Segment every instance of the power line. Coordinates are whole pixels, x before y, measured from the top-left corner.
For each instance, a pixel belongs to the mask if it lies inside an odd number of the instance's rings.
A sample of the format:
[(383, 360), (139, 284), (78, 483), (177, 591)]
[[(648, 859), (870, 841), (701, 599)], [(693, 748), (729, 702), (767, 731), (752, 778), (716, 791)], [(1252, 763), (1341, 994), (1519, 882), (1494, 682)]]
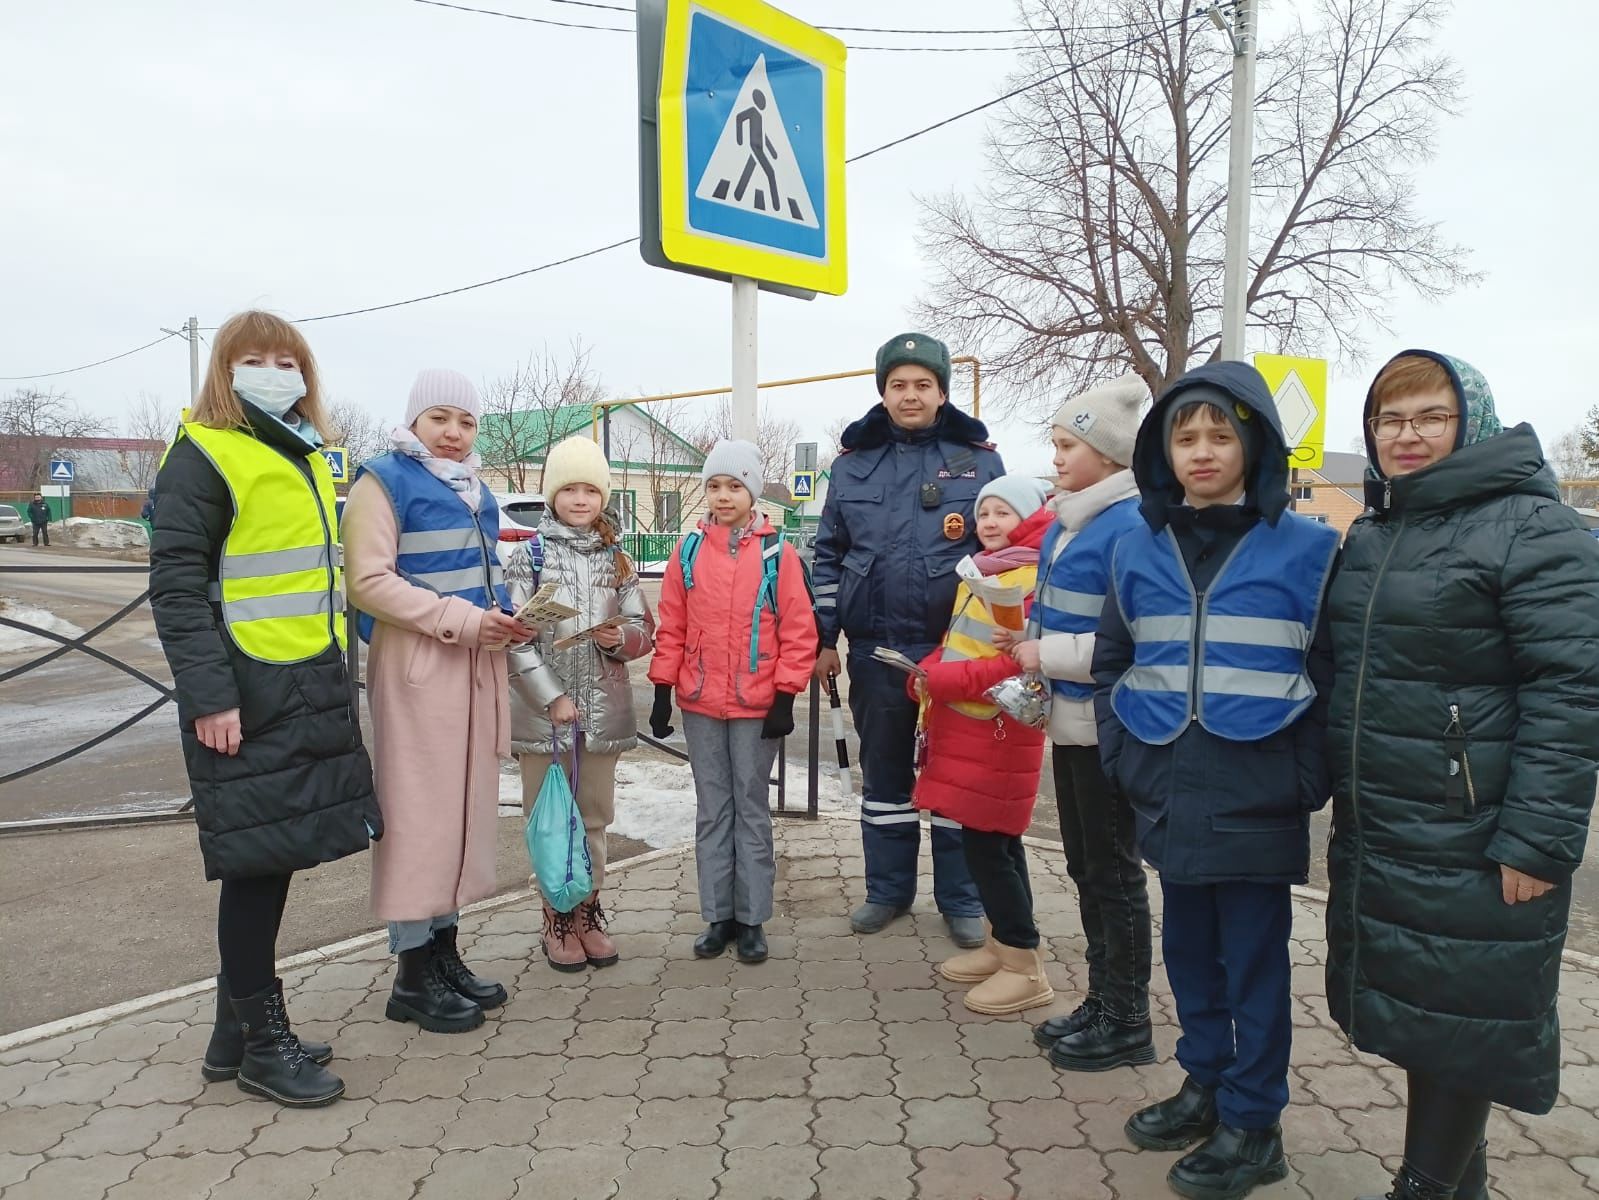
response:
[(461, 293), (523, 277), (595, 256), (637, 241), (637, 235), (520, 271), (495, 278), (394, 302), (316, 316), (293, 319), (295, 323), (307, 323), (386, 310)]
[[(1203, 13), (1183, 15), (1089, 58), (1078, 61), (1012, 89), (990, 100), (958, 112), (931, 124), (846, 158), (846, 163), (856, 163), (916, 139), (967, 117), (986, 110), (1038, 87), (1136, 46), (1152, 37), (1186, 23)], [(498, 277), (388, 303), (295, 319), (295, 323), (309, 323), (382, 311), (458, 294), (506, 282), (593, 257), (637, 242), (639, 236), (635, 235), (581, 252)], [(61, 371), (29, 376), (0, 377), (0, 381), (12, 381), (66, 374), (111, 362), (151, 347), (167, 339), (163, 338), (106, 359)], [(426, 3), (436, 3), (440, 0), (417, 0)]]
[[(635, 33), (635, 29), (570, 22), (455, 3), (445, 0), (411, 0), (416, 3), (460, 12), (557, 27), (593, 31)], [(816, 28), (837, 32), (942, 36), (1045, 34), (1053, 31), (1027, 28), (991, 29), (942, 29), (918, 30), (878, 27), (822, 25)], [(858, 51), (916, 53), (1015, 52), (1036, 49), (1037, 45), (968, 45), (958, 46), (908, 45), (900, 46), (847, 44), (847, 49)], [(1100, 31), (1123, 32), (1146, 27), (1134, 24), (1077, 26), (1073, 30), (1080, 32)], [(608, 11), (632, 13), (633, 9), (583, 0), (550, 0), (555, 3), (567, 3)]]
[(96, 361), (65, 369), (37, 374), (0, 377), (0, 381), (11, 382), (54, 377), (78, 372), (124, 358), (155, 346), (177, 335), (164, 333), (163, 337), (126, 351)]

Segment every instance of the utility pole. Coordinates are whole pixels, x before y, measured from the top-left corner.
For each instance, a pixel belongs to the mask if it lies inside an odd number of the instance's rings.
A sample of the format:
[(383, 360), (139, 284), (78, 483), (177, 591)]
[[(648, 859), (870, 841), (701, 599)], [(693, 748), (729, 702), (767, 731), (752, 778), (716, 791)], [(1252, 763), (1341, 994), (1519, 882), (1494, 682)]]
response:
[(1232, 92), (1222, 321), (1220, 355), (1222, 360), (1242, 360), (1245, 356), (1245, 336), (1248, 310), (1250, 193), (1252, 184), (1253, 131), (1257, 29), (1257, 0), (1233, 0), (1231, 23), (1222, 14), (1220, 6), (1213, 4), (1207, 12), (1213, 24), (1230, 36), (1233, 46)]
[(189, 344), (190, 376), (190, 404), (197, 397), (199, 388), (199, 330), (197, 317), (192, 316), (184, 323), (183, 328), (176, 330), (161, 326), (161, 331), (172, 336), (185, 338)]
[(197, 317), (191, 316), (187, 323), (187, 334), (189, 342), (190, 374), (190, 398), (191, 404), (197, 398), (199, 387), (199, 331)]
[(731, 281), (732, 309), (732, 384), (730, 410), (732, 438), (752, 442), (757, 441), (758, 425), (757, 354), (758, 346), (758, 284), (756, 279), (734, 276)]

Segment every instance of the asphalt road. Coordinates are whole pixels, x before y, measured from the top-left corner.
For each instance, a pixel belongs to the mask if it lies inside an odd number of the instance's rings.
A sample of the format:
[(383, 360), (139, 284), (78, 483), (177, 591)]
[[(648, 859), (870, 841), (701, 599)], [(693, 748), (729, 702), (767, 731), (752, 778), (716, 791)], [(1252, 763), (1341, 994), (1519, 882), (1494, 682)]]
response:
[[(98, 748), (0, 789), (0, 822), (44, 817), (173, 809), (189, 795), (170, 704)], [(73, 653), (45, 667), (0, 684), (0, 768), (9, 769), (53, 756), (92, 736), (149, 703), (155, 695), (127, 675)], [(144, 590), (143, 575), (25, 575), (7, 569), (22, 564), (102, 565), (126, 562), (112, 554), (0, 546), (0, 593), (46, 609), (88, 630)], [(166, 682), (170, 679), (146, 606), (96, 638), (94, 645)], [(1571, 946), (1589, 953), (1599, 953), (1599, 838), (1591, 838), (1583, 871), (1576, 876)], [(787, 744), (790, 807), (804, 807), (809, 705), (804, 697), (796, 707), (796, 731)], [(1053, 784), (1046, 764), (1031, 833), (1051, 839), (1059, 837)], [(1325, 847), (1331, 820), (1325, 811), (1313, 818), (1311, 883), (1325, 888)], [(824, 696), (820, 708), (820, 759), (825, 771), (835, 762), (830, 717)], [(636, 711), (647, 714), (653, 693), (639, 667), (633, 671)], [(0, 673), (28, 660), (33, 654), (0, 655)], [(858, 746), (849, 734), (850, 761), (858, 764)], [(839, 682), (847, 706), (848, 678)], [(13, 852), (13, 845), (0, 845), (0, 856)], [(657, 584), (645, 584), (653, 603)], [(682, 749), (681, 729), (671, 741)]]

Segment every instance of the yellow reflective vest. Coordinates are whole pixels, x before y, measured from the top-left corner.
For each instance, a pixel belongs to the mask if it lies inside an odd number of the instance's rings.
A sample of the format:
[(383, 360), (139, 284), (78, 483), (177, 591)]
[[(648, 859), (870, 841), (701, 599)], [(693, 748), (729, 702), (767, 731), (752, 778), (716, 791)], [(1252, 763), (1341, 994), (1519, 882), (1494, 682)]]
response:
[[(947, 662), (990, 659), (1003, 653), (993, 645), (991, 638), (999, 627), (986, 605), (975, 597), (966, 583), (962, 582), (958, 588), (952, 617), (942, 644), (940, 661)], [(1038, 568), (1035, 563), (1009, 569), (992, 578), (1001, 586), (1017, 586), (1030, 594), (1036, 583)], [(977, 720), (988, 720), (998, 715), (998, 707), (985, 701), (961, 701), (949, 705), (956, 710)]]
[(219, 579), (212, 584), (211, 599), (220, 603), (225, 626), (236, 645), (249, 657), (265, 662), (283, 664), (312, 659), (336, 643), (342, 651), (346, 644), (346, 624), (336, 524), (336, 503), (330, 469), (321, 454), (309, 453), (300, 465), (242, 429), (220, 429), (184, 420), (178, 436), (189, 438), (213, 465), (229, 489), (235, 513), (219, 559)]

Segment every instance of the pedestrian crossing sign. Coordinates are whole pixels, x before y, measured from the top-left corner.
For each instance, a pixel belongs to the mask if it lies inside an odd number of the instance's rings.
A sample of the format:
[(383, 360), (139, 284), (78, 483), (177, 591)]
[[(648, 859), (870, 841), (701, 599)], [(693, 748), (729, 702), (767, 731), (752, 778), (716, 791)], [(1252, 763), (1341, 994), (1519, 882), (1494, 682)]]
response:
[(847, 284), (844, 202), (844, 46), (840, 41), (758, 0), (667, 0), (658, 99), (661, 248), (671, 262), (829, 294), (843, 294)]
[(792, 474), (790, 491), (792, 498), (797, 501), (804, 501), (813, 499), (815, 494), (815, 481), (816, 473), (812, 471), (797, 471)]
[(335, 484), (348, 482), (348, 453), (346, 448), (341, 446), (324, 446), (319, 449), (331, 472), (332, 480)]

